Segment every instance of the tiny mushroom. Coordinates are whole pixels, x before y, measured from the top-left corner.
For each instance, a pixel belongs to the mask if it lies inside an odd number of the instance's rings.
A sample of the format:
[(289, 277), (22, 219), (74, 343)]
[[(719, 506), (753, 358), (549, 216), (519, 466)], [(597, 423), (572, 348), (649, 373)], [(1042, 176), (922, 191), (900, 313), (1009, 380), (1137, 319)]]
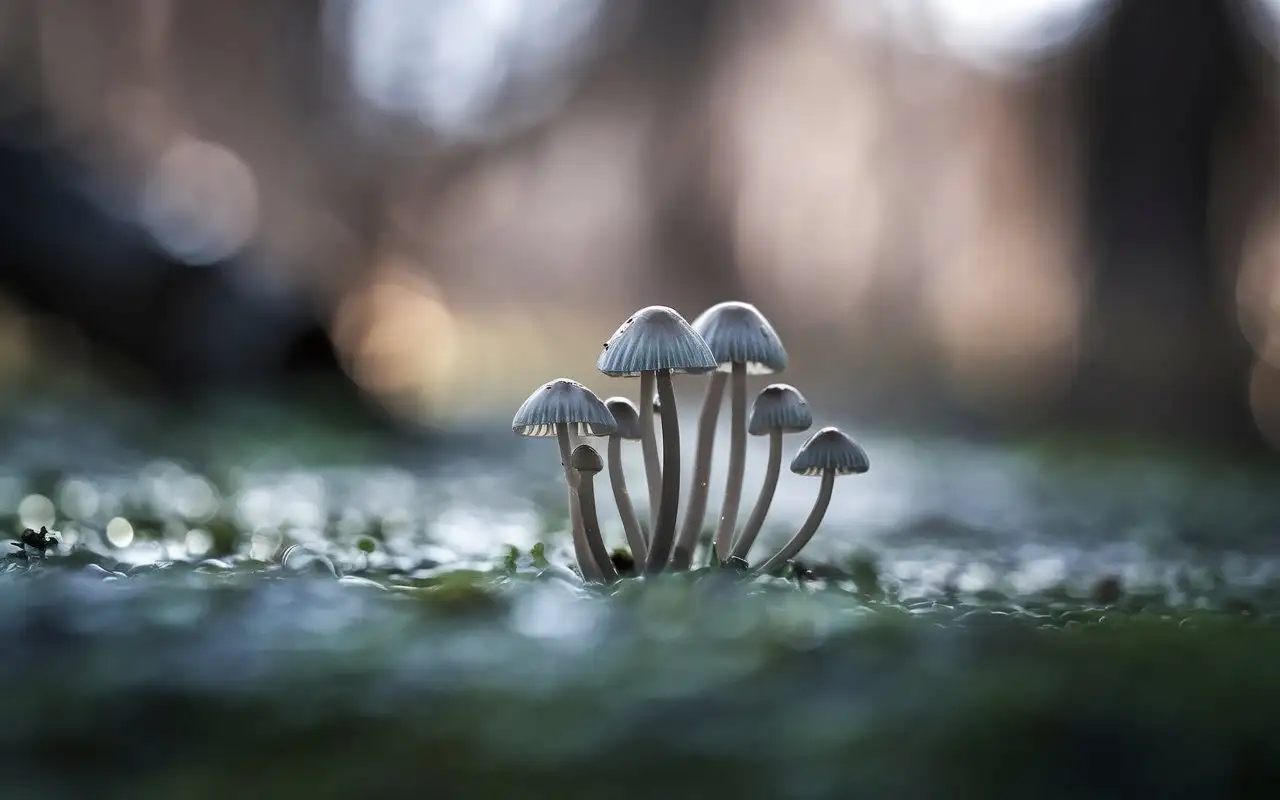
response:
[(599, 524), (594, 491), (594, 478), (604, 467), (598, 452), (589, 445), (583, 444), (576, 447), (571, 453), (570, 464), (578, 476), (578, 497), (582, 522), (586, 540), (593, 559), (597, 565), (608, 565), (605, 576), (605, 583), (615, 582), (618, 576), (609, 553), (605, 546)]
[(808, 476), (821, 476), (822, 481), (817, 499), (809, 515), (797, 533), (772, 557), (754, 571), (767, 574), (796, 556), (811, 539), (819, 526), (830, 502), (834, 480), (838, 476), (866, 473), (870, 467), (866, 452), (847, 435), (835, 427), (825, 427), (811, 436), (798, 451), (791, 464), (792, 473)]
[(745, 560), (760, 531), (771, 505), (780, 471), (782, 452), (782, 436), (786, 433), (796, 433), (808, 430), (813, 424), (812, 415), (807, 401), (799, 391), (790, 385), (778, 383), (767, 386), (755, 399), (747, 432), (756, 436), (768, 435), (770, 447), (765, 478), (755, 506), (747, 522), (732, 548), (732, 556)]
[(738, 516), (745, 465), (747, 425), (746, 412), (746, 376), (776, 373), (787, 369), (788, 356), (774, 328), (755, 306), (744, 302), (730, 301), (716, 304), (695, 319), (692, 326), (703, 338), (715, 357), (717, 368), (708, 385), (700, 417), (690, 498), (676, 547), (676, 567), (688, 567), (702, 526), (706, 503), (715, 430), (726, 379), (730, 382), (731, 406), (730, 451), (724, 499), (714, 539), (713, 557), (721, 561), (729, 558)]
[(623, 397), (612, 397), (604, 402), (617, 423), (617, 429), (609, 436), (607, 461), (612, 490), (633, 559), (638, 565), (646, 562), (648, 549), (647, 542), (630, 498), (621, 459), (622, 440), (638, 441), (640, 436), (639, 413), (634, 403)]
[(512, 419), (512, 431), (518, 435), (533, 437), (555, 437), (558, 442), (568, 492), (574, 549), (584, 580), (603, 581), (613, 570), (612, 563), (598, 564), (588, 545), (576, 493), (578, 480), (571, 466), (571, 436), (605, 436), (616, 430), (616, 422), (602, 401), (581, 383), (563, 378), (548, 382), (529, 396)]
[[(652, 533), (646, 565), (647, 574), (658, 574), (666, 567), (674, 541), (676, 521), (679, 509), (680, 449), (677, 409), (671, 378), (673, 372), (708, 372), (719, 366), (717, 360), (702, 338), (679, 313), (665, 306), (649, 306), (637, 312), (619, 327), (605, 344), (596, 364), (602, 373), (612, 376), (640, 376), (639, 411), (642, 442), (651, 509)], [(663, 436), (662, 464), (658, 463), (651, 399), (654, 394), (655, 384), (660, 399)]]

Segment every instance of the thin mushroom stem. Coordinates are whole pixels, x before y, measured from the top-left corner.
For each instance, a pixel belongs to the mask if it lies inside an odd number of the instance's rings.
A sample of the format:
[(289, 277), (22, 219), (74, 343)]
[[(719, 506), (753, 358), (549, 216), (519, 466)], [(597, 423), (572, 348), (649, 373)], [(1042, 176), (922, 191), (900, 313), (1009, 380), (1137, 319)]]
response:
[(616, 434), (609, 437), (607, 463), (612, 490), (629, 546), (636, 564), (643, 564), (647, 559), (648, 548), (644, 533), (641, 528), (629, 495), (622, 466), (621, 455), (622, 437)]
[(603, 575), (603, 583), (610, 584), (616, 582), (619, 577), (604, 543), (598, 520), (594, 487), (594, 475), (577, 470), (579, 479), (578, 496), (581, 508), (581, 515), (586, 542), (590, 553)]
[(775, 429), (770, 432), (770, 447), (765, 478), (759, 496), (751, 514), (741, 533), (732, 548), (731, 556), (746, 560), (750, 550), (760, 531), (770, 508), (779, 476), (782, 457), (782, 430)]
[(671, 554), (675, 532), (675, 526), (679, 508), (680, 456), (679, 426), (675, 395), (670, 370), (662, 370), (657, 373), (657, 389), (659, 394), (663, 441), (662, 495), (646, 564), (646, 573), (652, 575), (660, 573), (666, 566)]
[(559, 423), (557, 427), (557, 437), (568, 493), (572, 538), (575, 556), (584, 580), (590, 582), (603, 582), (604, 574), (597, 565), (589, 547), (584, 529), (582, 516), (577, 494), (578, 477), (576, 471), (570, 466), (571, 458), (570, 435), (568, 423)]
[(711, 469), (716, 427), (728, 374), (718, 371), (713, 373), (708, 384), (699, 419), (693, 474), (690, 487), (689, 501), (672, 558), (672, 567), (676, 569), (686, 569), (690, 566), (704, 520)]
[(714, 557), (721, 561), (728, 560), (738, 515), (745, 466), (746, 432), (746, 363), (734, 362), (732, 366), (731, 381), (731, 428), (730, 451), (725, 493), (719, 523), (714, 542)]
[(804, 523), (794, 536), (771, 558), (754, 571), (757, 573), (766, 574), (795, 557), (813, 537), (823, 518), (830, 502), (836, 472), (826, 469), (822, 475), (822, 483), (813, 508)]
[[(640, 400), (638, 407), (642, 449), (645, 468), (649, 502), (649, 512), (650, 532), (655, 529), (659, 511), (659, 500), (662, 489), (662, 466), (659, 461), (654, 421), (653, 400), (656, 376), (653, 371), (641, 371), (640, 376)], [(664, 424), (664, 442), (666, 437), (666, 429)]]

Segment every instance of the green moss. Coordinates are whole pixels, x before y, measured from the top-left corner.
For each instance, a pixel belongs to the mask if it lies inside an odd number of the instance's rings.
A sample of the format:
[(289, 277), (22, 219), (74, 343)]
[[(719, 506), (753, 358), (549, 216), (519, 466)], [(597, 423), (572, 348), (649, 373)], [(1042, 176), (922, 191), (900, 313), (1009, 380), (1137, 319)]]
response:
[[(400, 794), (425, 786), (446, 796), (641, 797), (732, 791), (743, 797), (784, 797), (787, 787), (817, 786), (841, 796), (1094, 797), (1118, 785), (1143, 796), (1223, 796), (1242, 784), (1280, 778), (1273, 753), (1280, 624), (1274, 616), (1195, 611), (1153, 615), (1025, 597), (1018, 603), (902, 606), (871, 601), (828, 584), (804, 592), (780, 582), (707, 581), (684, 575), (583, 594), (553, 580), (474, 570), (447, 572), (404, 590), (380, 594), (306, 576), (263, 581), (255, 571), (199, 580), (162, 567), (110, 586), (61, 581), (58, 569), (0, 583), (1, 620), (11, 656), (0, 662), (0, 679), (21, 688), (0, 705), (0, 749), (17, 765), (5, 780), (17, 795), (49, 779), (70, 793), (128, 790), (132, 797), (258, 795), (293, 797)], [(48, 630), (63, 630), (58, 658), (37, 670), (29, 666)], [(263, 608), (293, 611), (264, 620)]]

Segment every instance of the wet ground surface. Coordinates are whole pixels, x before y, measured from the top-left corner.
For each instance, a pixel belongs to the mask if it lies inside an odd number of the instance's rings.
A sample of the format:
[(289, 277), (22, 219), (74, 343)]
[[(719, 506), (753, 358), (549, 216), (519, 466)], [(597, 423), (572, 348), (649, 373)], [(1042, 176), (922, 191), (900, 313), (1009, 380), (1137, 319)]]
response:
[[(246, 408), (177, 423), (127, 405), (100, 404), (88, 415), (82, 404), (7, 412), (0, 466), (0, 504), (8, 531), (48, 524), (63, 540), (48, 556), (13, 551), (0, 565), (0, 676), (10, 693), (0, 707), (0, 749), (12, 796), (214, 797), (240, 791), (275, 797), (383, 796), (434, 787), (448, 796), (703, 797), (710, 791), (757, 797), (1232, 796), (1277, 775), (1276, 682), (1280, 677), (1280, 495), (1276, 468), (1169, 450), (1092, 443), (996, 445), (854, 432), (871, 456), (872, 472), (839, 481), (827, 520), (804, 560), (815, 579), (746, 579), (722, 569), (604, 588), (581, 586), (567, 570), (564, 497), (554, 444), (492, 432), (387, 442)], [(805, 517), (818, 482), (784, 474), (769, 533), (775, 543)], [(744, 507), (763, 473), (764, 443), (752, 439)], [(636, 451), (628, 463), (630, 486), (642, 506), (643, 472)]]
[[(72, 405), (11, 413), (4, 421), (5, 446), (0, 452), (0, 515), (11, 534), (45, 524), (60, 531), (67, 545), (125, 565), (216, 557), (276, 561), (291, 544), (325, 556), (341, 571), (408, 571), (421, 565), (500, 560), (507, 548), (546, 543), (554, 560), (568, 565), (566, 500), (554, 440), (511, 437), (500, 419), (489, 429), (432, 437), (383, 439), (289, 420), (285, 412), (234, 411), (198, 424), (162, 420), (121, 403), (85, 416)], [(842, 565), (854, 558), (872, 558), (904, 597), (928, 596), (948, 587), (1019, 594), (1115, 576), (1136, 589), (1166, 586), (1181, 571), (1213, 572), (1234, 585), (1267, 584), (1280, 568), (1280, 467), (1272, 463), (1242, 463), (1189, 450), (1070, 442), (997, 444), (861, 432), (847, 425), (872, 457), (870, 473), (839, 479), (822, 528), (801, 559), (816, 565)], [(816, 497), (818, 480), (790, 474), (784, 469), (763, 535), (751, 560), (763, 559), (801, 524)], [(750, 437), (740, 520), (750, 511), (763, 476), (768, 444)], [(628, 483), (638, 509), (645, 510), (645, 482), (638, 444), (623, 450)], [(600, 480), (600, 518), (611, 547), (625, 544), (607, 481)], [(721, 435), (704, 528), (710, 531), (721, 504), (726, 435)], [(804, 439), (789, 436), (784, 462)], [(684, 475), (689, 476), (692, 456), (686, 447)]]

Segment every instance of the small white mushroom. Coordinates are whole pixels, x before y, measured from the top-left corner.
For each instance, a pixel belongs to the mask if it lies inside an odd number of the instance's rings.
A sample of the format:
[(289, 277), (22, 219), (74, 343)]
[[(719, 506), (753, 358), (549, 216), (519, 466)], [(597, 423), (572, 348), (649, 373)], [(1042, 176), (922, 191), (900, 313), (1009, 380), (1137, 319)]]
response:
[(800, 392), (790, 385), (778, 383), (768, 386), (755, 398), (747, 433), (757, 436), (768, 435), (770, 447), (765, 478), (758, 499), (748, 520), (732, 547), (731, 556), (745, 560), (761, 529), (771, 505), (779, 475), (782, 455), (782, 436), (786, 433), (798, 433), (809, 429), (813, 425), (812, 415), (807, 401)]
[(686, 569), (690, 567), (705, 517), (717, 421), (726, 385), (730, 376), (727, 372), (717, 371), (710, 376), (698, 420), (693, 471), (690, 484), (689, 499), (672, 557), (672, 564), (674, 569)]
[(532, 437), (555, 437), (558, 442), (568, 492), (572, 534), (575, 553), (584, 580), (599, 581), (617, 577), (611, 561), (598, 565), (588, 546), (576, 494), (578, 479), (570, 464), (571, 450), (571, 436), (605, 436), (616, 430), (616, 422), (602, 401), (581, 383), (568, 379), (556, 379), (545, 384), (528, 397), (513, 418), (512, 431), (518, 435)]
[[(651, 306), (638, 311), (618, 328), (605, 344), (597, 363), (601, 372), (613, 376), (640, 376), (639, 408), (642, 441), (651, 508), (652, 534), (645, 571), (649, 574), (660, 573), (667, 565), (674, 541), (676, 520), (679, 511), (680, 449), (677, 407), (671, 376), (673, 372), (705, 373), (716, 368), (717, 361), (700, 335), (673, 309), (662, 306)], [(663, 437), (662, 464), (658, 462), (652, 403), (655, 381), (660, 402)]]
[(578, 476), (578, 497), (585, 536), (591, 554), (597, 565), (608, 564), (609, 568), (606, 572), (605, 583), (612, 583), (619, 577), (604, 543), (598, 520), (594, 487), (594, 477), (605, 468), (597, 451), (589, 445), (582, 444), (576, 447), (571, 453), (570, 464)]
[(609, 436), (607, 461), (612, 490), (622, 523), (635, 563), (642, 566), (647, 559), (648, 548), (646, 536), (640, 524), (629, 495), (621, 460), (621, 446), (623, 440), (640, 440), (639, 414), (635, 404), (623, 397), (612, 397), (604, 402), (617, 423), (617, 430)]
[(746, 375), (771, 374), (785, 370), (788, 360), (787, 353), (773, 327), (754, 305), (730, 300), (713, 306), (694, 320), (693, 327), (703, 338), (717, 360), (717, 370), (708, 385), (700, 420), (693, 480), (689, 502), (677, 546), (677, 566), (688, 566), (703, 523), (714, 441), (714, 430), (727, 376), (730, 382), (731, 428), (729, 461), (723, 503), (714, 539), (714, 557), (722, 561), (729, 558), (738, 516), (745, 465), (746, 437)]
[(813, 509), (797, 533), (773, 556), (756, 569), (756, 573), (768, 573), (795, 557), (812, 538), (823, 518), (830, 502), (835, 476), (865, 473), (869, 468), (869, 460), (864, 450), (842, 431), (834, 427), (826, 427), (813, 434), (798, 451), (790, 466), (793, 473), (808, 476), (821, 476), (822, 482)]

